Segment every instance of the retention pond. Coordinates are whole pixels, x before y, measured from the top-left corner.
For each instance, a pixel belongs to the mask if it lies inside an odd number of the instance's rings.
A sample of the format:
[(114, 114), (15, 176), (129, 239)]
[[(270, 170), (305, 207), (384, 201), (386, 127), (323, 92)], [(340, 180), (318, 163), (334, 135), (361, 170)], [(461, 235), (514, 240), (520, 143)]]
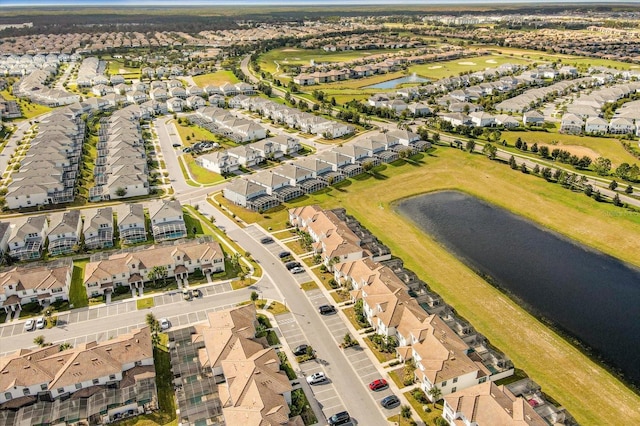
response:
[(409, 218), (479, 274), (490, 278), (492, 283), (513, 296), (531, 312), (546, 319), (563, 332), (573, 336), (589, 347), (607, 363), (619, 370), (631, 383), (640, 384), (640, 270), (617, 259), (585, 247), (558, 234), (542, 228), (505, 210), (463, 193), (455, 191), (441, 191), (402, 201), (398, 208), (401, 214)]

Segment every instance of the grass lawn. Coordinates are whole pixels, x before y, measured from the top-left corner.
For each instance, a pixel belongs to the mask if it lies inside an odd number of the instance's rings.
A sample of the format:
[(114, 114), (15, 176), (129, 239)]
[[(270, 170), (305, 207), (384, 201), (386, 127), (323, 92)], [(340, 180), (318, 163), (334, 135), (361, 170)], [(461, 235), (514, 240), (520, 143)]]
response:
[(17, 101), (21, 109), (23, 118), (18, 118), (14, 121), (20, 121), (23, 119), (27, 120), (37, 116), (48, 112), (52, 110), (52, 108), (42, 105), (34, 103), (30, 103), (26, 101)]
[(228, 139), (213, 133), (206, 129), (194, 124), (189, 125), (178, 123), (178, 121), (174, 120), (175, 127), (181, 139), (184, 146), (189, 146), (198, 141), (205, 140), (217, 142), (224, 148), (228, 148), (238, 146), (238, 144)]
[(135, 68), (125, 67), (122, 60), (114, 59), (108, 60), (108, 67), (109, 75), (124, 74), (139, 74), (140, 70), (139, 68)]
[(153, 297), (146, 297), (148, 298), (137, 299), (136, 301), (137, 309), (139, 310), (152, 308), (154, 305), (154, 301)]
[(342, 310), (356, 330), (360, 330), (364, 328), (357, 322), (355, 315), (354, 309), (353, 307), (349, 307)]
[[(476, 328), (542, 387), (544, 392), (555, 398), (569, 410), (581, 424), (607, 424), (614, 415), (640, 421), (640, 398), (612, 375), (528, 313), (516, 303), (486, 282), (413, 224), (394, 210), (394, 203), (399, 199), (437, 190), (458, 189), (504, 208), (586, 245), (640, 267), (640, 214), (620, 214), (621, 210), (609, 204), (598, 203), (580, 193), (575, 193), (539, 178), (510, 170), (508, 166), (477, 156), (446, 148), (440, 148), (424, 158), (425, 167), (404, 166), (379, 168), (377, 175), (364, 175), (350, 185), (318, 196), (308, 196), (304, 204), (319, 204), (326, 208), (343, 207), (392, 250), (393, 255), (403, 258), (406, 267), (414, 271)], [(519, 333), (513, 333), (513, 324), (518, 324)]]
[(267, 330), (266, 338), (269, 345), (272, 346), (279, 345), (280, 343), (279, 339), (276, 334), (275, 331), (271, 330), (269, 330), (268, 332)]
[[(417, 413), (421, 420), (425, 422), (426, 425), (430, 425), (434, 424), (436, 418), (443, 416), (442, 415), (443, 406), (442, 403), (436, 403), (434, 409), (434, 404), (430, 403), (422, 403), (415, 399), (411, 391), (403, 393), (407, 399), (409, 403), (412, 407)], [(423, 406), (428, 406), (430, 410), (429, 412), (424, 410)]]
[(391, 353), (384, 353), (379, 351), (373, 344), (369, 337), (365, 337), (364, 340), (371, 351), (372, 351), (376, 358), (380, 363), (384, 363), (396, 359), (395, 354), (395, 352)]
[(72, 279), (69, 294), (70, 301), (74, 308), (79, 308), (88, 306), (88, 299), (83, 282), (85, 265), (89, 262), (89, 258), (79, 259), (74, 261), (73, 266)]
[[(289, 311), (285, 305), (281, 303), (276, 301), (272, 301), (267, 308), (270, 313), (275, 316), (289, 312)], [(256, 309), (264, 309), (266, 304), (266, 300), (262, 299), (256, 301)]]
[[(536, 131), (528, 132), (517, 132), (503, 131), (501, 138), (507, 141), (510, 145), (514, 145), (518, 137), (530, 147), (537, 142), (538, 146), (547, 145), (551, 153), (555, 148), (564, 149), (580, 157), (586, 154), (594, 160), (599, 156), (611, 159), (614, 168), (621, 163), (626, 162), (630, 164), (638, 163), (638, 159), (626, 151), (623, 147), (619, 139), (615, 138), (586, 136), (562, 134), (554, 132), (540, 132)], [(532, 152), (531, 156), (536, 156)]]
[(220, 70), (214, 73), (203, 74), (198, 76), (193, 77), (194, 82), (199, 86), (203, 88), (208, 85), (212, 85), (219, 86), (227, 82), (234, 84), (240, 82), (235, 76), (232, 71)]
[(415, 73), (420, 76), (431, 79), (439, 79), (452, 76), (457, 76), (462, 72), (473, 72), (483, 70), (487, 68), (494, 68), (506, 63), (517, 64), (529, 64), (534, 61), (518, 57), (513, 57), (506, 55), (491, 54), (483, 56), (462, 58), (450, 61), (440, 61), (410, 66), (408, 69), (409, 73)]
[(194, 157), (188, 153), (182, 156), (189, 170), (191, 176), (194, 179), (195, 183), (207, 185), (208, 184), (212, 184), (224, 181), (222, 175), (212, 172), (196, 164)]
[(342, 303), (347, 301), (350, 300), (350, 296), (348, 291), (341, 289), (339, 289), (331, 293), (332, 297), (336, 303)]
[(319, 288), (318, 287), (318, 285), (314, 282), (316, 281), (311, 281), (300, 284), (300, 288), (304, 291), (308, 291)]
[(401, 367), (399, 368), (388, 372), (389, 376), (400, 390), (401, 389), (405, 387), (405, 386), (403, 382), (404, 368), (405, 367)]

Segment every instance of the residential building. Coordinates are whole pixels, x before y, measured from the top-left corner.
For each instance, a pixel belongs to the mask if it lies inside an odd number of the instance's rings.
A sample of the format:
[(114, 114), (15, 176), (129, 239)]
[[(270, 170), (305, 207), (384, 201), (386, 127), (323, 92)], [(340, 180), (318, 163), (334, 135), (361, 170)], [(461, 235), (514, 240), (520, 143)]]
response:
[[(160, 278), (175, 278), (178, 282), (179, 286), (188, 284), (188, 276), (198, 270), (205, 274), (219, 273), (225, 270), (223, 251), (218, 243), (210, 239), (193, 240), (172, 245), (155, 246), (145, 247), (139, 250), (122, 252), (111, 255), (106, 259), (98, 255), (93, 257), (85, 268), (84, 285), (89, 298), (98, 297), (113, 291), (117, 287), (126, 286), (131, 290), (143, 292), (145, 283)], [(157, 271), (156, 267), (161, 268), (166, 275), (162, 277), (155, 276)]]
[(109, 248), (113, 246), (114, 230), (114, 226), (113, 211), (111, 207), (103, 207), (103, 208), (84, 210), (84, 226), (83, 231), (85, 248), (89, 250)]
[(56, 424), (105, 424), (127, 417), (151, 412), (158, 409), (158, 399), (155, 381), (155, 371), (150, 330), (145, 327), (103, 342), (86, 342), (69, 349), (56, 344), (36, 349), (25, 349), (0, 359), (0, 422), (7, 426), (18, 426), (24, 424), (47, 424), (55, 420)]
[(183, 215), (182, 206), (178, 200), (162, 200), (157, 201), (150, 205), (149, 210), (149, 215), (151, 223), (153, 236), (156, 242), (182, 238), (187, 236), (187, 230)]
[(542, 125), (544, 122), (544, 115), (540, 112), (535, 110), (531, 110), (523, 113), (523, 121), (524, 125)]
[(48, 251), (51, 256), (71, 253), (79, 245), (80, 241), (82, 226), (82, 222), (79, 210), (72, 210), (62, 213), (56, 213), (51, 216), (50, 225), (50, 229), (48, 235), (49, 244), (48, 245)]
[(72, 270), (73, 265), (69, 259), (56, 266), (49, 265), (36, 267), (28, 266), (13, 267), (0, 273), (0, 303), (7, 313), (18, 311), (26, 304), (35, 303), (45, 306), (58, 301), (69, 300)]
[(42, 251), (48, 233), (49, 227), (47, 219), (45, 215), (39, 215), (26, 218), (20, 218), (16, 220), (12, 220), (11, 231), (8, 243), (9, 256), (18, 260), (31, 260), (40, 258), (42, 255)]
[(133, 244), (147, 240), (147, 235), (146, 220), (142, 204), (120, 204), (115, 207), (119, 237), (123, 244)]
[(603, 118), (595, 116), (596, 117), (587, 117), (585, 124), (585, 133), (607, 133), (609, 128), (609, 124)]
[(577, 134), (582, 133), (585, 124), (583, 120), (577, 116), (571, 113), (567, 113), (562, 116), (560, 130), (561, 133)]

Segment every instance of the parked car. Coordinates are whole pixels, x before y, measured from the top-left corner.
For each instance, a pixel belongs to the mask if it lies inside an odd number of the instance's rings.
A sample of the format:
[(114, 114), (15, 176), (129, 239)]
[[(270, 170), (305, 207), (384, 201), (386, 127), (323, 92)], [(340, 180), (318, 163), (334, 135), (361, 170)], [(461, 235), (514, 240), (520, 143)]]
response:
[(349, 422), (351, 418), (350, 417), (349, 413), (347, 411), (343, 411), (335, 414), (330, 417), (329, 416), (328, 422), (330, 426), (344, 425), (345, 424)]
[(384, 379), (377, 379), (370, 383), (369, 386), (370, 390), (375, 391), (381, 390), (387, 388), (388, 384), (386, 380)]
[(202, 293), (201, 290), (197, 289), (196, 289), (192, 291), (192, 293), (194, 298), (200, 298), (202, 297)]
[(314, 373), (306, 378), (308, 384), (313, 385), (321, 383), (323, 383), (328, 380), (328, 379), (323, 372), (316, 372), (318, 373)]
[(171, 145), (175, 148), (178, 148), (182, 146), (180, 143), (175, 143)]
[(274, 242), (273, 238), (269, 237), (265, 237), (260, 240), (260, 242), (263, 244), (269, 244)]
[(191, 290), (188, 290), (184, 289), (182, 293), (183, 293), (183, 296), (184, 300), (191, 300), (191, 299), (193, 295)]
[(289, 270), (290, 270), (297, 267), (301, 267), (301, 265), (300, 263), (296, 261), (292, 261), (285, 264), (286, 268)]
[(332, 305), (322, 305), (317, 309), (319, 309), (319, 313), (322, 315), (326, 315), (331, 314), (336, 312), (336, 308)]
[(281, 258), (282, 259), (287, 257), (291, 255), (292, 254), (288, 251), (283, 251), (278, 254), (279, 258)]
[(169, 329), (171, 325), (170, 324), (169, 320), (166, 318), (161, 318), (160, 320), (159, 318), (159, 323), (161, 330), (165, 330)]
[(297, 346), (293, 351), (293, 353), (296, 357), (297, 356), (305, 355), (307, 351), (308, 345), (304, 344)]
[(31, 331), (35, 329), (35, 322), (33, 319), (29, 319), (25, 322), (24, 327), (25, 331)]
[(305, 272), (304, 268), (300, 267), (295, 267), (290, 270), (292, 272), (290, 273), (296, 274)]
[(38, 329), (42, 329), (45, 327), (46, 323), (46, 321), (44, 317), (40, 317), (36, 319), (36, 322), (35, 327)]
[(380, 403), (384, 408), (389, 409), (394, 408), (400, 405), (400, 401), (398, 397), (395, 395), (389, 395), (381, 400)]

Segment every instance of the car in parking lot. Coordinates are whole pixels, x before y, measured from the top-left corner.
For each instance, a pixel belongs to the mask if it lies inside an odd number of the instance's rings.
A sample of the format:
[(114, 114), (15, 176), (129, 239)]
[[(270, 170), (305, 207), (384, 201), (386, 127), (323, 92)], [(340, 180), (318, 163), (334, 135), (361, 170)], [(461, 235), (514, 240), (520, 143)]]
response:
[(389, 409), (394, 408), (400, 405), (400, 401), (398, 397), (395, 395), (389, 395), (381, 400), (380, 403), (384, 408)]
[(308, 384), (313, 385), (321, 383), (323, 383), (329, 379), (326, 376), (323, 372), (316, 372), (318, 373), (314, 373), (306, 378)]
[(368, 384), (371, 391), (376, 391), (384, 389), (388, 387), (388, 382), (384, 379), (378, 379)]
[(36, 319), (36, 322), (35, 327), (38, 329), (42, 329), (45, 327), (46, 323), (46, 321), (44, 317), (40, 317)]
[(178, 148), (182, 146), (183, 145), (179, 143), (175, 143), (171, 145), (175, 148)]
[(288, 270), (292, 270), (292, 269), (297, 267), (301, 267), (301, 265), (300, 263), (296, 261), (291, 261), (293, 262), (287, 262), (285, 265)]
[(263, 244), (269, 244), (274, 242), (273, 238), (269, 237), (265, 237), (260, 240), (260, 242)]
[(320, 315), (325, 315), (332, 314), (336, 312), (336, 308), (332, 305), (322, 305), (318, 307)]
[(338, 413), (337, 413), (329, 417), (328, 422), (329, 425), (332, 426), (343, 425), (347, 423), (351, 420), (349, 413), (347, 411), (343, 411)]
[(298, 346), (293, 350), (293, 354), (296, 356), (300, 356), (305, 355), (309, 346), (305, 344), (303, 344)]
[(288, 251), (283, 251), (278, 254), (279, 258), (281, 258), (282, 259), (287, 257), (291, 255), (292, 254)]
[(192, 294), (194, 298), (200, 298), (202, 297), (202, 293), (201, 290), (197, 289), (193, 290), (192, 289)]
[(305, 272), (304, 268), (300, 267), (295, 267), (290, 270), (291, 273), (296, 274)]
[(171, 325), (170, 324), (169, 320), (166, 318), (160, 318), (159, 321), (160, 328), (161, 330), (165, 330), (169, 329)]
[(191, 300), (193, 295), (191, 290), (188, 290), (184, 289), (182, 293), (183, 295), (183, 299), (189, 301), (187, 300)]
[(25, 331), (31, 331), (35, 329), (35, 322), (33, 319), (29, 319), (25, 322), (24, 327)]

